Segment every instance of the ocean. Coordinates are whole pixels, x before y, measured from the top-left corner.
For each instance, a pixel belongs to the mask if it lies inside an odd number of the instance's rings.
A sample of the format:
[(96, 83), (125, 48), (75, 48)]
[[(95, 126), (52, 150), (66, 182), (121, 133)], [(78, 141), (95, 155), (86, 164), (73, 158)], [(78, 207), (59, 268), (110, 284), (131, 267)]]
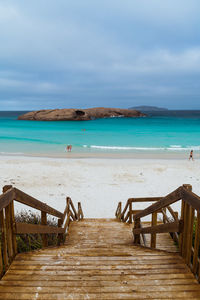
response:
[(17, 120), (17, 117), (25, 112), (0, 112), (0, 154), (14, 154), (18, 155), (29, 154), (55, 154), (57, 155), (65, 153), (67, 144), (72, 144), (72, 152), (77, 153), (83, 152), (88, 153), (108, 153), (157, 152), (173, 152), (195, 150), (200, 150), (200, 111), (174, 111), (152, 112), (147, 112), (147, 117), (139, 118), (121, 118), (101, 119), (89, 121), (63, 121), (55, 122), (27, 121)]

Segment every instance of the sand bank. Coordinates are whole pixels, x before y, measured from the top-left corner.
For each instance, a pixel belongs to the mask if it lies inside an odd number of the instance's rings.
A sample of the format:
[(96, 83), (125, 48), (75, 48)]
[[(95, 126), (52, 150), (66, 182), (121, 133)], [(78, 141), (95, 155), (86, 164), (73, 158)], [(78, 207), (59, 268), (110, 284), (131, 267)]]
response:
[[(166, 195), (184, 183), (192, 184), (194, 193), (200, 194), (200, 161), (189, 162), (188, 160), (164, 159), (134, 159), (129, 158), (125, 159), (119, 158), (108, 159), (104, 158), (99, 159), (93, 158), (72, 159), (32, 157), (6, 156), (0, 156), (0, 182), (1, 188), (6, 184), (11, 184), (42, 201), (56, 208), (62, 212), (65, 207), (65, 197), (70, 196), (75, 203), (81, 201), (84, 212), (86, 217), (114, 217), (115, 210), (118, 202), (122, 200), (123, 206), (129, 197), (160, 196)], [(19, 204), (16, 209), (20, 209)]]

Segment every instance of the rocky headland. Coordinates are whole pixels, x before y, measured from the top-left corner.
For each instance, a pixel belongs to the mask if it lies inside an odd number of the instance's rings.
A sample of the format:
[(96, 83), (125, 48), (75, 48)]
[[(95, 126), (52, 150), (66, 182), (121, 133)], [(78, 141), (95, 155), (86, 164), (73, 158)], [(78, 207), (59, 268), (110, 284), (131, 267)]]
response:
[(46, 110), (32, 111), (18, 117), (19, 120), (26, 120), (49, 121), (78, 121), (91, 120), (103, 118), (124, 117), (142, 117), (146, 115), (142, 113), (141, 112), (136, 110), (130, 109), (111, 108), (97, 107), (98, 108), (78, 109), (60, 109)]

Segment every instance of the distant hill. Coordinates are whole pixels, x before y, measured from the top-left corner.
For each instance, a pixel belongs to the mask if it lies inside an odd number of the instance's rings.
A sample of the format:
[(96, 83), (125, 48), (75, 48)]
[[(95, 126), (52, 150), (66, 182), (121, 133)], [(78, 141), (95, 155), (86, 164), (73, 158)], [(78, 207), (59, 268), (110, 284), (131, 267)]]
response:
[(168, 109), (164, 108), (162, 108), (154, 106), (135, 106), (137, 107), (132, 107), (128, 109), (133, 109), (138, 110), (142, 112), (146, 112), (151, 111), (149, 112), (156, 111), (154, 112), (159, 111), (157, 112), (162, 111), (168, 111)]

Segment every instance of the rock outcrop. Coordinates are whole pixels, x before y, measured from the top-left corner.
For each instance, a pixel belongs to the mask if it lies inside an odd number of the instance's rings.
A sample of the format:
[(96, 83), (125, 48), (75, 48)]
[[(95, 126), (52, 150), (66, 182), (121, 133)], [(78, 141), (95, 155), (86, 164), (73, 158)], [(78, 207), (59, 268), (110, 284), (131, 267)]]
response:
[(136, 110), (127, 109), (113, 108), (109, 108), (97, 107), (99, 108), (79, 109), (62, 109), (46, 110), (42, 110), (30, 112), (27, 113), (18, 117), (19, 120), (27, 120), (50, 121), (80, 121), (97, 119), (101, 118), (124, 117), (139, 117), (146, 116), (140, 112)]

